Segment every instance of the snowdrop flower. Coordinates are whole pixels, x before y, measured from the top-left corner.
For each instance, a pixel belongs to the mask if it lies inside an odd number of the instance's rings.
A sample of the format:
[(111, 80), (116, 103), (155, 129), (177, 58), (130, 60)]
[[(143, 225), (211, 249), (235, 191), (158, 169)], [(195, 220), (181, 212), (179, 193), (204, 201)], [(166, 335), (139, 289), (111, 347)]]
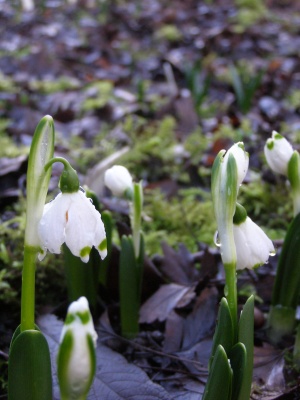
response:
[(107, 254), (105, 229), (100, 214), (81, 190), (71, 193), (59, 193), (54, 200), (45, 205), (43, 215), (39, 223), (38, 232), (41, 243), (42, 251), (39, 255), (40, 261), (44, 258), (48, 249), (51, 253), (60, 254), (61, 245), (65, 242), (73, 254), (81, 258), (83, 262), (88, 262), (90, 251), (94, 245), (103, 260)]
[(252, 268), (261, 265), (267, 262), (270, 255), (275, 255), (275, 250), (272, 242), (258, 225), (253, 222), (247, 215), (246, 211), (241, 205), (237, 204), (236, 213), (234, 219), (234, 224), (233, 229), (235, 245), (236, 246), (237, 262), (236, 269)]
[(96, 356), (95, 351), (97, 338), (97, 334), (94, 328), (92, 317), (89, 308), (87, 298), (82, 297), (70, 304), (65, 322), (61, 335), (57, 359), (57, 371), (61, 394), (61, 399), (73, 399), (73, 400), (86, 398), (94, 377), (96, 366)]
[(212, 197), (217, 224), (222, 259), (224, 264), (233, 265), (236, 260), (236, 256), (233, 233), (233, 218), (235, 211), (236, 204), (239, 187), (244, 179), (248, 169), (249, 161), (248, 153), (244, 151), (244, 146), (242, 142), (238, 142), (231, 147), (228, 151), (221, 150), (215, 160), (212, 172)]
[(107, 253), (106, 232), (100, 214), (91, 202), (80, 189), (77, 173), (71, 166), (68, 161), (60, 157), (54, 157), (46, 164), (45, 169), (49, 168), (54, 162), (60, 162), (65, 166), (60, 178), (59, 185), (61, 191), (52, 202), (45, 205), (42, 218), (40, 219), (38, 227), (38, 234), (40, 242), (40, 253), (38, 257), (41, 260), (45, 257), (47, 250), (53, 253), (59, 254), (61, 246), (64, 242), (74, 255), (80, 257), (83, 262), (87, 262), (92, 247), (95, 246), (99, 253), (102, 259), (106, 257)]
[(116, 165), (106, 171), (104, 178), (105, 185), (109, 188), (114, 195), (120, 197), (125, 195), (123, 194), (131, 194), (133, 190), (133, 185), (132, 178), (128, 170), (124, 166)]
[(293, 149), (291, 145), (285, 138), (275, 131), (272, 131), (272, 138), (268, 139), (264, 147), (264, 151), (267, 162), (270, 167), (274, 172), (282, 174), (287, 176), (288, 164), (293, 154)]

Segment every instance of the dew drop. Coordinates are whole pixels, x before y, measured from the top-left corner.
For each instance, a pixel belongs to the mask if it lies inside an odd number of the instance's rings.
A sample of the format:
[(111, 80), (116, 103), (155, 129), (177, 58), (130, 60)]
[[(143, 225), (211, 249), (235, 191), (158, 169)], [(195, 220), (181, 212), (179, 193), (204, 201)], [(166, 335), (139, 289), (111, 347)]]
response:
[(273, 257), (274, 256), (276, 255), (276, 251), (275, 250), (271, 250), (269, 254), (269, 256)]
[(219, 234), (217, 230), (214, 235), (214, 242), (217, 247), (221, 247), (221, 243), (219, 239)]

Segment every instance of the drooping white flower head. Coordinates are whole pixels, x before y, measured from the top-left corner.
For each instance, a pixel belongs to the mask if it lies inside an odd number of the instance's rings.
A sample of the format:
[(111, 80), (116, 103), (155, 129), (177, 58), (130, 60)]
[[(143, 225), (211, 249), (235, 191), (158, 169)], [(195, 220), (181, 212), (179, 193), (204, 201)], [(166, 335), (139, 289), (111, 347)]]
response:
[(97, 338), (97, 334), (95, 330), (87, 299), (82, 297), (70, 304), (64, 326), (61, 334), (60, 343), (57, 359), (58, 371), (58, 377), (60, 388), (62, 398), (71, 399), (77, 399), (86, 398), (94, 377), (96, 365), (96, 359), (95, 350)]
[(54, 200), (45, 205), (43, 215), (39, 223), (38, 230), (42, 251), (39, 255), (40, 261), (44, 258), (48, 249), (51, 253), (60, 254), (61, 244), (66, 243), (72, 253), (76, 256), (80, 257), (82, 261), (87, 262), (89, 259), (89, 253), (94, 245), (103, 260), (107, 254), (106, 236), (105, 229), (100, 214), (83, 192), (79, 191), (71, 193), (59, 193)]
[(272, 133), (272, 138), (268, 139), (264, 147), (264, 151), (267, 162), (270, 167), (274, 172), (282, 174), (287, 175), (288, 164), (293, 154), (293, 149), (290, 143), (281, 135), (274, 130)]
[(133, 186), (132, 178), (127, 168), (120, 165), (116, 165), (106, 170), (104, 178), (105, 185), (108, 187), (115, 196), (123, 196), (127, 191), (132, 192)]
[(222, 259), (224, 264), (233, 264), (236, 260), (236, 255), (233, 234), (233, 218), (235, 211), (236, 204), (239, 187), (246, 175), (248, 169), (249, 161), (248, 153), (244, 151), (244, 146), (242, 142), (238, 142), (231, 147), (227, 152), (224, 150), (220, 151), (214, 163), (212, 173), (212, 197), (217, 224)]
[(247, 215), (246, 210), (241, 205), (237, 204), (236, 213), (234, 217), (233, 233), (236, 250), (237, 260), (236, 268), (239, 269), (252, 268), (263, 264), (267, 262), (270, 255), (275, 255), (275, 250), (272, 242), (258, 225), (253, 222)]

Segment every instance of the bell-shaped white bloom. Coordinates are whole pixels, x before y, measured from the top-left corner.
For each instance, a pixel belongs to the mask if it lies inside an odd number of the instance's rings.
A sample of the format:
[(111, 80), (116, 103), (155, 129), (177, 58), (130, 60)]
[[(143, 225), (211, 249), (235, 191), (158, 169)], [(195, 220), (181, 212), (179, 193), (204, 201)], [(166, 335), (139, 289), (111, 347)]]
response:
[(38, 232), (41, 244), (42, 253), (38, 254), (41, 261), (48, 250), (52, 253), (59, 254), (61, 245), (65, 242), (73, 254), (79, 257), (86, 263), (89, 259), (89, 253), (94, 245), (103, 260), (107, 254), (106, 235), (104, 225), (101, 219), (100, 213), (97, 211), (92, 203), (81, 190), (73, 193), (59, 193), (54, 200), (45, 205), (43, 215), (39, 223)]
[(57, 359), (58, 373), (58, 377), (62, 399), (81, 399), (86, 398), (94, 377), (96, 366), (96, 356), (95, 352), (97, 337), (92, 318), (89, 308), (87, 298), (82, 297), (70, 304), (64, 326), (61, 334), (60, 343)]
[(248, 153), (244, 151), (244, 146), (242, 142), (238, 142), (231, 147), (227, 152), (224, 150), (220, 151), (214, 163), (212, 173), (212, 197), (218, 230), (218, 234), (222, 259), (224, 264), (233, 264), (236, 260), (236, 255), (233, 234), (233, 218), (235, 211), (239, 187), (244, 179), (248, 169), (249, 161)]
[(270, 255), (275, 255), (275, 250), (272, 242), (257, 224), (256, 224), (247, 216), (245, 220), (239, 224), (234, 224), (233, 230), (236, 249), (237, 261), (237, 269), (252, 268), (266, 263)]
[(291, 145), (285, 138), (275, 131), (272, 131), (272, 138), (268, 139), (264, 147), (264, 151), (267, 162), (270, 167), (274, 172), (282, 174), (287, 175), (288, 164), (293, 154), (293, 149)]
[(132, 178), (128, 170), (124, 166), (116, 165), (106, 170), (104, 178), (105, 185), (108, 187), (115, 196), (123, 196), (127, 192), (132, 192), (133, 186)]

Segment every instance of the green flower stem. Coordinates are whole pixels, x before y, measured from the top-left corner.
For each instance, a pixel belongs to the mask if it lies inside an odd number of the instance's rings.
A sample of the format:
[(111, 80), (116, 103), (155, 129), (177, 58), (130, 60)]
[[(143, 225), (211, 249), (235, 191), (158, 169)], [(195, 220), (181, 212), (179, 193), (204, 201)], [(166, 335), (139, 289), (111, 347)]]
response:
[(236, 267), (235, 263), (231, 263), (229, 264), (224, 264), (225, 274), (225, 295), (227, 299), (230, 312), (232, 320), (233, 327), (233, 331), (234, 343), (236, 342), (237, 338), (237, 330), (238, 326), (237, 319), (237, 296), (236, 273)]
[(64, 169), (61, 175), (59, 183), (60, 190), (64, 193), (73, 193), (78, 191), (80, 186), (78, 177), (77, 172), (73, 169), (68, 161), (62, 157), (55, 157), (51, 159), (50, 159), (48, 163), (45, 165), (44, 170), (47, 171), (54, 163), (59, 162), (63, 164), (64, 165)]
[(35, 329), (35, 317), (34, 313), (35, 307), (35, 279), (36, 259), (38, 252), (38, 248), (31, 246), (25, 245), (24, 254), (24, 261), (22, 277), (22, 283), (21, 306), (21, 332), (26, 330), (30, 330)]
[(141, 219), (143, 203), (143, 193), (141, 183), (134, 183), (133, 191), (132, 216), (132, 229), (134, 248), (135, 256), (137, 260), (139, 257), (140, 252), (141, 232)]

